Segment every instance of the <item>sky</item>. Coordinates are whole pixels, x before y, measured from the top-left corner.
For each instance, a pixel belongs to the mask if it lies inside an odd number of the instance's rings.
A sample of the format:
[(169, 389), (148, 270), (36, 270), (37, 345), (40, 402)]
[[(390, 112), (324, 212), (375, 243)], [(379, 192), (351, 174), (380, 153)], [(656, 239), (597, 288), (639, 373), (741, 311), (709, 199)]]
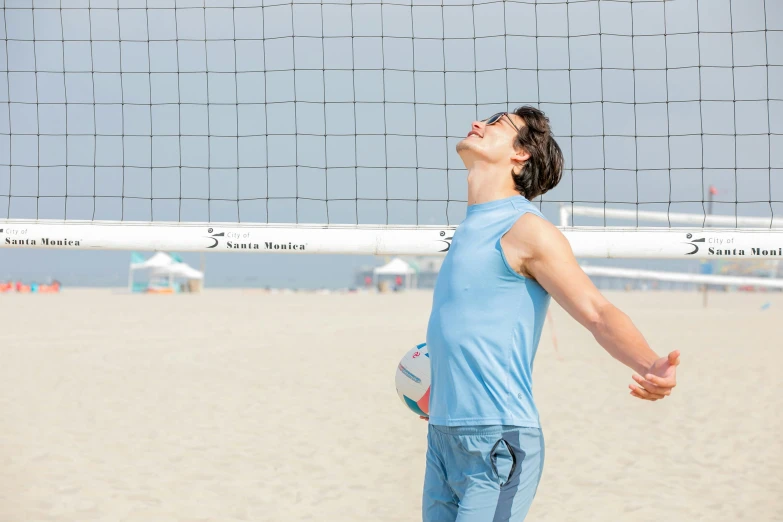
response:
[[(475, 120), (528, 103), (545, 110), (567, 159), (563, 182), (539, 201), (544, 214), (556, 223), (560, 203), (704, 214), (708, 186), (717, 187), (715, 214), (783, 216), (783, 3), (772, 0), (724, 0), (521, 2), (416, 1), (327, 2), (227, 1), (121, 0), (6, 0), (0, 25), (0, 218), (160, 221), (457, 225), (465, 217), (466, 172), (454, 148)], [(215, 254), (205, 255), (208, 286), (348, 287), (358, 266), (384, 262), (368, 256)], [(130, 253), (1, 249), (0, 278), (57, 279), (72, 285), (125, 285)], [(623, 261), (624, 266), (683, 269), (683, 262)], [(574, 224), (629, 224), (576, 217)], [(201, 256), (184, 254), (185, 261), (200, 267)]]

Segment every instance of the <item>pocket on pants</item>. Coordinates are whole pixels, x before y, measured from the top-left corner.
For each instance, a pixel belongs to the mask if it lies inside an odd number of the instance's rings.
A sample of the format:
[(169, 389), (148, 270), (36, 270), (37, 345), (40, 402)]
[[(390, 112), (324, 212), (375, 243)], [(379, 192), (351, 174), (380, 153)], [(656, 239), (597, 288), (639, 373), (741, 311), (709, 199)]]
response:
[(517, 460), (516, 455), (512, 447), (508, 442), (501, 438), (494, 444), (490, 453), (490, 462), (494, 473), (499, 485), (502, 487), (512, 478), (517, 466)]

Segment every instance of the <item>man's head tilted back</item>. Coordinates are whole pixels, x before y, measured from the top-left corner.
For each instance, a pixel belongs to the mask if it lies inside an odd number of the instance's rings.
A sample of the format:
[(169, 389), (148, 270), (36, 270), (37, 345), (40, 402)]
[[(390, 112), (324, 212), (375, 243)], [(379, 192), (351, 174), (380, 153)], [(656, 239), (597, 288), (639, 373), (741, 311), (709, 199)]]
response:
[(544, 113), (534, 107), (523, 106), (510, 113), (499, 113), (485, 120), (473, 122), (471, 130), (467, 137), (459, 142), (456, 149), (470, 174), (477, 173), (482, 176), (501, 176), (501, 179), (493, 180), (506, 185), (529, 200), (545, 193), (556, 186), (561, 180), (564, 160), (562, 152), (552, 135), (549, 120)]

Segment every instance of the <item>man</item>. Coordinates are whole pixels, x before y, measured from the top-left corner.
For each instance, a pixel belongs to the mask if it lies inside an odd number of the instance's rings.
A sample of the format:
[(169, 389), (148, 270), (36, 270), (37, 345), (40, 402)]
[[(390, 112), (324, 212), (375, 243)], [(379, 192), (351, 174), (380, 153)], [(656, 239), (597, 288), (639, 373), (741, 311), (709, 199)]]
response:
[(423, 499), (424, 522), (479, 522), (522, 521), (529, 510), (541, 476), (544, 459), (544, 442), (532, 393), (532, 367), (551, 296), (593, 335), (610, 355), (634, 370), (631, 396), (652, 402), (667, 397), (676, 383), (675, 371), (680, 359), (678, 350), (660, 359), (626, 315), (607, 301), (581, 270), (565, 237), (529, 201), (555, 187), (562, 176), (563, 156), (552, 136), (547, 116), (533, 107), (522, 107), (511, 113), (499, 113), (485, 120), (473, 122), (471, 132), (456, 147), (468, 171), (468, 205), (466, 217), (456, 231), (436, 283), (427, 336), (432, 372), (427, 457)]

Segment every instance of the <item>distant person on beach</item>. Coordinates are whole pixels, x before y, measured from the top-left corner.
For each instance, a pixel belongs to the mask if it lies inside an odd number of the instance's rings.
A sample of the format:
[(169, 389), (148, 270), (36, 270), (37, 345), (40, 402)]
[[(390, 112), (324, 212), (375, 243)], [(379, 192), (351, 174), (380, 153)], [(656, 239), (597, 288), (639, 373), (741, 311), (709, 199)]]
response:
[(531, 201), (556, 186), (562, 177), (563, 155), (551, 132), (548, 118), (536, 108), (522, 107), (511, 113), (501, 112), (473, 124), (467, 136), (456, 148), (468, 171), (468, 203), (466, 219), (458, 227), (437, 278), (426, 340), (431, 362), (428, 445), (423, 495), (423, 521), (428, 522), (521, 522), (529, 510), (542, 474), (544, 461), (544, 441), (532, 392), (532, 367), (551, 296), (591, 333), (608, 353), (634, 371), (631, 396), (653, 402), (667, 397), (676, 384), (677, 350), (659, 358), (627, 316), (606, 300), (579, 266), (565, 236), (547, 220)]

